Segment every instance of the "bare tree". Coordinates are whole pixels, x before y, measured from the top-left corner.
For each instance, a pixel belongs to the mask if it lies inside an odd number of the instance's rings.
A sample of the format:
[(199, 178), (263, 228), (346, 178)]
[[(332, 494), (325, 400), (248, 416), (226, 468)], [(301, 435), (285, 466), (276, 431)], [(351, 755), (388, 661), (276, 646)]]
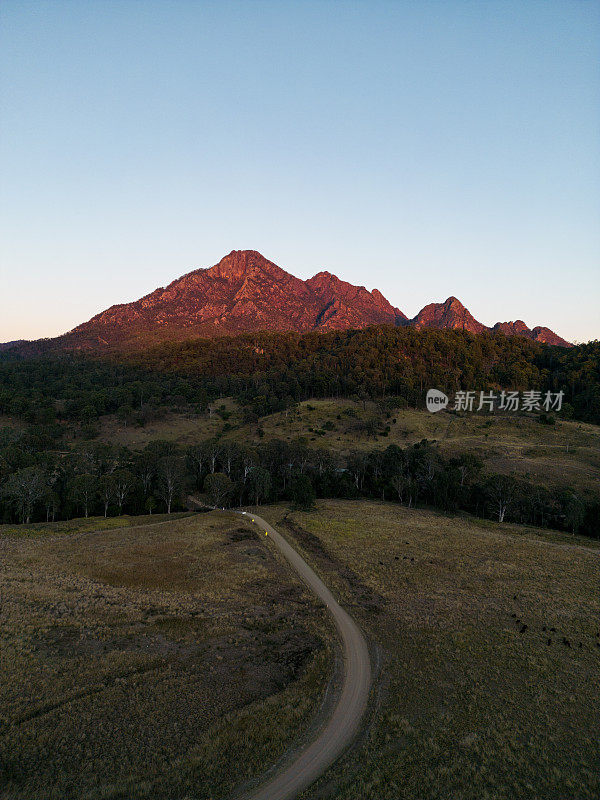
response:
[(28, 467), (19, 470), (10, 475), (4, 484), (4, 491), (16, 508), (21, 522), (26, 524), (30, 521), (36, 505), (44, 496), (48, 488), (45, 471), (38, 467)]
[(219, 457), (223, 467), (224, 472), (230, 477), (236, 452), (236, 448), (234, 444), (230, 442), (224, 442), (219, 449)]
[(396, 492), (398, 499), (399, 503), (402, 504), (403, 500), (404, 493), (408, 485), (409, 481), (409, 477), (406, 471), (402, 470), (393, 475), (390, 481), (392, 486)]
[(318, 449), (314, 455), (316, 468), (321, 476), (325, 471), (334, 469), (334, 459), (329, 451)]
[(361, 451), (355, 451), (348, 457), (348, 468), (354, 479), (355, 485), (358, 490), (362, 491), (369, 462), (368, 454)]
[(57, 492), (49, 488), (44, 495), (44, 503), (46, 511), (46, 522), (50, 521), (54, 522), (60, 506), (60, 498)]
[(201, 481), (207, 460), (207, 447), (203, 444), (189, 446), (186, 452), (186, 459), (188, 468), (194, 477), (197, 488), (201, 487)]
[(256, 465), (257, 458), (255, 452), (249, 448), (244, 447), (241, 452), (242, 480), (245, 485), (252, 470)]
[(123, 469), (119, 469), (113, 474), (114, 482), (114, 497), (119, 509), (119, 514), (122, 514), (122, 508), (135, 483), (135, 477), (129, 470)]
[(104, 517), (106, 518), (108, 514), (108, 509), (115, 496), (115, 480), (113, 474), (105, 474), (100, 477), (99, 484), (99, 493), (103, 503), (104, 511)]
[(451, 461), (451, 464), (456, 467), (460, 476), (460, 486), (463, 487), (474, 477), (481, 471), (482, 466), (482, 462), (474, 453), (466, 452)]
[(136, 459), (134, 468), (142, 487), (144, 497), (146, 498), (150, 495), (153, 481), (156, 473), (157, 460), (155, 453), (145, 448)]
[(488, 491), (491, 504), (497, 517), (499, 523), (503, 523), (507, 512), (513, 503), (516, 495), (516, 484), (513, 478), (509, 476), (496, 476), (488, 483)]
[(216, 471), (216, 465), (217, 459), (219, 455), (219, 446), (216, 441), (212, 440), (207, 443), (207, 455), (210, 472), (213, 473)]
[(164, 457), (159, 461), (158, 468), (158, 494), (165, 503), (167, 509), (167, 513), (171, 514), (171, 507), (177, 493), (181, 487), (181, 467), (178, 458), (172, 454)]

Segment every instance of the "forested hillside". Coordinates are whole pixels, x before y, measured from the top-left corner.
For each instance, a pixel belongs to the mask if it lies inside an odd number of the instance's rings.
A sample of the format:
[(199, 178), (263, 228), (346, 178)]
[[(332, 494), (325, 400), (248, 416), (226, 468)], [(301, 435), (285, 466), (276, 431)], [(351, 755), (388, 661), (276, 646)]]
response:
[(0, 412), (45, 419), (86, 417), (90, 419), (123, 407), (142, 410), (146, 404), (183, 402), (201, 405), (219, 396), (232, 396), (261, 415), (283, 408), (291, 402), (312, 397), (395, 396), (412, 407), (423, 407), (426, 389), (437, 388), (449, 394), (457, 390), (533, 389), (565, 392), (565, 414), (584, 421), (600, 424), (600, 342), (593, 342), (568, 349), (542, 345), (523, 338), (489, 334), (473, 335), (463, 331), (422, 330), (377, 326), (361, 330), (303, 334), (287, 333), (263, 333), (161, 344), (144, 352), (100, 361), (67, 355), (45, 359), (16, 359), (5, 353), (0, 361)]
[[(5, 356), (0, 362), (0, 412), (10, 424), (0, 425), (1, 515), (6, 522), (64, 518), (78, 514), (104, 514), (179, 509), (188, 491), (205, 492), (211, 503), (252, 503), (283, 499), (309, 505), (315, 497), (373, 497), (515, 521), (599, 535), (598, 494), (587, 482), (581, 490), (567, 485), (557, 492), (524, 473), (499, 475), (484, 469), (479, 456), (464, 449), (454, 455), (427, 441), (341, 453), (326, 446), (312, 447), (305, 440), (260, 439), (264, 416), (292, 408), (300, 400), (317, 397), (352, 398), (362, 404), (375, 397), (390, 419), (394, 409), (424, 406), (424, 393), (432, 386), (443, 390), (534, 389), (565, 392), (562, 417), (600, 423), (600, 344), (596, 342), (566, 350), (499, 335), (376, 327), (364, 330), (313, 334), (261, 334), (161, 346), (126, 362), (71, 357), (15, 360)], [(230, 427), (224, 407), (216, 409), (223, 426), (213, 437), (187, 448), (174, 442), (150, 441), (143, 450), (131, 450), (116, 442), (98, 441), (99, 425), (107, 414), (139, 428), (174, 409), (204, 418), (212, 413), (215, 398), (232, 397), (240, 411), (242, 424), (255, 426), (259, 440), (226, 441), (221, 437)], [(363, 433), (377, 440), (388, 435), (385, 419), (371, 424), (365, 416)], [(539, 413), (539, 422), (553, 425), (554, 417)]]

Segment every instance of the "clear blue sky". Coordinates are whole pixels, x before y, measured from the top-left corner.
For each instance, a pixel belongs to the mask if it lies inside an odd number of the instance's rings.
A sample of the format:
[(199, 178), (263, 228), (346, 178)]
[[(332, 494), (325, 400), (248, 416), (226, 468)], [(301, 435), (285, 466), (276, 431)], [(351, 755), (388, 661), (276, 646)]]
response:
[(531, 326), (545, 323), (565, 337), (581, 341), (600, 337), (600, 3), (577, 0), (359, 2), (138, 0), (51, 2), (3, 0), (0, 6), (0, 246), (1, 250), (0, 341), (60, 334), (114, 303), (133, 300), (198, 266), (210, 266), (232, 249), (255, 249), (303, 279), (325, 268), (350, 281), (378, 288), (410, 317), (426, 303), (457, 295), (483, 323), (522, 318)]

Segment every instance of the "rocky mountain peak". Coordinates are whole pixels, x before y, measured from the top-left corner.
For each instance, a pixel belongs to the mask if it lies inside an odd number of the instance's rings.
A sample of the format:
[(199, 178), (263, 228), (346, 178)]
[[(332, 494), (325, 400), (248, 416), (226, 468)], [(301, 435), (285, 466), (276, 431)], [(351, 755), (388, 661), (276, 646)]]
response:
[[(136, 348), (163, 341), (228, 335), (264, 330), (305, 332), (315, 330), (361, 328), (370, 325), (409, 325), (419, 328), (457, 329), (477, 333), (491, 330), (475, 319), (455, 295), (442, 302), (426, 305), (411, 321), (378, 291), (351, 284), (324, 270), (305, 281), (293, 276), (255, 250), (233, 250), (212, 267), (197, 269), (134, 302), (113, 306), (56, 340), (57, 346), (72, 349), (99, 349), (115, 346)], [(531, 330), (520, 320), (508, 323), (497, 323), (492, 330), (511, 335), (524, 335), (541, 343), (569, 345), (547, 328), (538, 327)]]

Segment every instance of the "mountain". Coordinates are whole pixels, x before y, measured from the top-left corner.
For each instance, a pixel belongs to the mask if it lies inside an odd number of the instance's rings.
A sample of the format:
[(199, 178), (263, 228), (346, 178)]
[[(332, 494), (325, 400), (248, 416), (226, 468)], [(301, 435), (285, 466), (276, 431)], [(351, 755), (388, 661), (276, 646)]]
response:
[(420, 328), (460, 329), (476, 334), (491, 330), (510, 335), (522, 335), (536, 341), (571, 346), (547, 328), (530, 329), (521, 321), (497, 324), (491, 329), (476, 320), (457, 298), (451, 297), (444, 302), (428, 304), (411, 321), (378, 291), (351, 284), (324, 270), (306, 281), (296, 278), (254, 250), (231, 251), (213, 267), (197, 269), (134, 302), (113, 306), (62, 336), (55, 339), (23, 344), (19, 349), (27, 353), (67, 350), (139, 349), (162, 341), (233, 335), (241, 332), (262, 330), (303, 332), (333, 329), (350, 329), (382, 324)]
[(322, 327), (341, 328), (360, 328), (368, 324), (403, 324), (408, 320), (401, 310), (392, 306), (376, 288), (370, 292), (362, 286), (355, 286), (340, 279), (324, 270), (306, 281), (306, 284), (324, 306), (317, 319), (317, 324)]
[(418, 329), (425, 328), (452, 329), (465, 330), (472, 333), (481, 333), (489, 329), (486, 326), (476, 320), (457, 298), (451, 296), (443, 303), (432, 303), (426, 306), (408, 323)]
[(78, 346), (108, 345), (125, 340), (182, 339), (198, 336), (208, 337), (257, 330), (293, 331), (302, 332), (310, 330), (360, 328), (373, 324), (398, 324), (407, 320), (400, 310), (395, 308), (376, 290), (372, 292), (341, 280), (327, 272), (322, 272), (305, 281), (295, 277), (255, 251), (233, 251), (210, 269), (197, 269), (135, 302), (111, 307), (62, 337), (64, 342)]
[(468, 331), (475, 334), (489, 330), (510, 336), (517, 335), (525, 337), (541, 343), (566, 347), (571, 347), (571, 344), (546, 327), (538, 326), (531, 329), (521, 320), (510, 322), (499, 322), (490, 328), (477, 321), (456, 297), (451, 296), (443, 303), (432, 303), (426, 306), (412, 319), (406, 323), (417, 328), (459, 329)]
[(541, 343), (566, 347), (571, 347), (572, 345), (564, 339), (559, 336), (547, 327), (537, 326), (531, 329), (521, 320), (517, 320), (513, 322), (498, 322), (492, 327), (492, 331), (497, 332), (501, 332), (507, 335), (520, 335)]

